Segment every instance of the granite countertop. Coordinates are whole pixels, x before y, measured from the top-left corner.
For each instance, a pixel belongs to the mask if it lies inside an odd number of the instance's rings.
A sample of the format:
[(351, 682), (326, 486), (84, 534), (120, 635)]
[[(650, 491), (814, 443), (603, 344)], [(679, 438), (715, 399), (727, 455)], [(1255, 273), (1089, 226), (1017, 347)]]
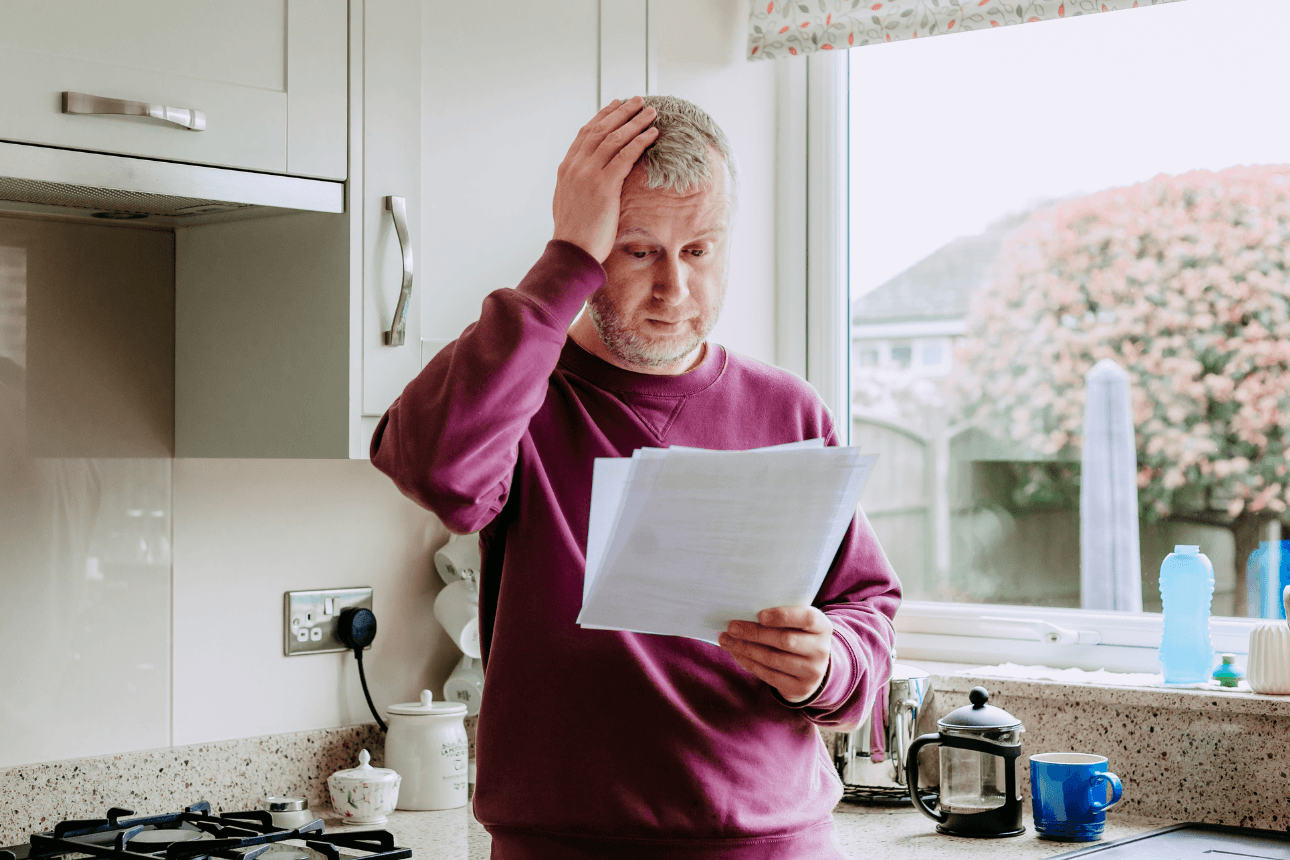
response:
[[(951, 837), (935, 833), (935, 823), (911, 808), (895, 810), (863, 807), (843, 803), (834, 810), (835, 828), (844, 856), (855, 859), (897, 855), (902, 860), (943, 860), (953, 858), (1001, 860), (1045, 858), (1083, 848), (1096, 843), (1064, 843), (1041, 840), (1035, 835), (1028, 810), (1025, 816), (1027, 832), (1019, 837), (998, 840)], [(397, 846), (412, 848), (413, 860), (435, 858), (450, 860), (488, 860), (491, 838), (466, 807), (446, 811), (393, 813), (384, 827), (395, 834)], [(1158, 819), (1132, 818), (1109, 815), (1104, 842), (1122, 838), (1174, 823)], [(334, 819), (326, 819), (328, 829), (345, 827)]]

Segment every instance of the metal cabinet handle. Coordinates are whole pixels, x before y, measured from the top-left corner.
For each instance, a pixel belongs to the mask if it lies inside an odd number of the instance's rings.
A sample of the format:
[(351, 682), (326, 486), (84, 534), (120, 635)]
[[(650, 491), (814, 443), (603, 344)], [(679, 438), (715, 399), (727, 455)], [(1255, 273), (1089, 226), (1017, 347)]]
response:
[(206, 119), (204, 111), (97, 96), (77, 92), (65, 91), (62, 94), (62, 112), (66, 114), (105, 114), (131, 116), (147, 116), (165, 121), (195, 131), (205, 131)]
[(407, 224), (406, 201), (404, 197), (394, 196), (385, 196), (385, 208), (391, 211), (401, 250), (403, 269), (401, 290), (390, 330), (384, 333), (384, 343), (388, 346), (402, 346), (405, 341), (406, 320), (413, 278), (413, 256)]

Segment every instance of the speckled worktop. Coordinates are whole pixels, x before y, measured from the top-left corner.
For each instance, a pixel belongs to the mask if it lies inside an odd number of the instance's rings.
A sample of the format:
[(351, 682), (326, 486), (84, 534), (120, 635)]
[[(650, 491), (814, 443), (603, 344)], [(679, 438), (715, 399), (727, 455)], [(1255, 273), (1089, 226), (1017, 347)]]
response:
[[(969, 688), (987, 684), (993, 701), (1025, 724), (1024, 753), (1071, 751), (1105, 754), (1124, 783), (1124, 800), (1112, 815), (1113, 835), (1122, 835), (1164, 820), (1191, 821), (1279, 830), (1290, 830), (1290, 698), (1207, 691), (1187, 691), (997, 678), (970, 666), (927, 664), (936, 690), (934, 716), (966, 703)], [(109, 806), (130, 808), (141, 815), (171, 812), (204, 798), (218, 812), (257, 808), (267, 795), (306, 796), (312, 809), (324, 814), (329, 806), (325, 779), (332, 771), (355, 764), (359, 749), (370, 749), (375, 766), (383, 762), (383, 740), (375, 724), (358, 725), (0, 768), (0, 846), (19, 844), (60, 820), (101, 818)], [(1022, 850), (1036, 857), (1063, 853), (1062, 846), (1037, 841), (1033, 836), (983, 843), (934, 835), (932, 823), (914, 812), (873, 812), (845, 805), (837, 810), (839, 842), (856, 856), (871, 857), (875, 845), (913, 855), (950, 848), (961, 854)], [(423, 857), (486, 857), (488, 837), (464, 809), (445, 813), (398, 813), (392, 826)], [(1029, 768), (1018, 768), (1027, 807)]]
[[(844, 856), (850, 858), (897, 857), (901, 860), (1024, 860), (1049, 857), (1086, 847), (1092, 843), (1063, 843), (1040, 840), (1034, 833), (1028, 811), (1026, 815), (1027, 832), (1020, 837), (984, 840), (945, 836), (934, 832), (935, 823), (911, 808), (895, 811), (840, 804), (834, 814), (836, 833)], [(453, 810), (434, 812), (395, 812), (384, 826), (396, 835), (396, 844), (413, 849), (413, 860), (488, 860), (491, 838), (470, 813), (469, 806)], [(1110, 815), (1104, 840), (1113, 840), (1144, 832), (1173, 822)], [(345, 826), (332, 819), (327, 819), (328, 829)]]

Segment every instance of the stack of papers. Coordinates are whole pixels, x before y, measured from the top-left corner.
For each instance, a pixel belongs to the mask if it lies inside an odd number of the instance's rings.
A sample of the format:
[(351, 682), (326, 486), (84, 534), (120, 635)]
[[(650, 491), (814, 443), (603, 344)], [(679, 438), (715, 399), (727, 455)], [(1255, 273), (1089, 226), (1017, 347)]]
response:
[(876, 458), (849, 447), (827, 447), (818, 439), (749, 451), (716, 451), (688, 448), (640, 449), (630, 458), (597, 458), (594, 467), (582, 610), (577, 620), (581, 627), (683, 636), (714, 643), (732, 619), (755, 621), (761, 609), (809, 604), (815, 598), (858, 506), (859, 498)]

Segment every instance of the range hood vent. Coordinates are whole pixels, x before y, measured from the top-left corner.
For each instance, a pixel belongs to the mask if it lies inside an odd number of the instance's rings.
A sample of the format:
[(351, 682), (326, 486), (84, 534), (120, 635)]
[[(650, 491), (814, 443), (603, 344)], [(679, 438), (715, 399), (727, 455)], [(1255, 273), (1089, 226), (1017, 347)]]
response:
[(46, 147), (0, 142), (0, 211), (125, 221), (140, 225), (181, 226), (298, 211), (344, 212), (344, 183)]
[(156, 215), (180, 217), (253, 208), (251, 204), (228, 203), (215, 200), (127, 191), (51, 182), (0, 177), (0, 198), (6, 201), (64, 208), (90, 209), (92, 215)]

